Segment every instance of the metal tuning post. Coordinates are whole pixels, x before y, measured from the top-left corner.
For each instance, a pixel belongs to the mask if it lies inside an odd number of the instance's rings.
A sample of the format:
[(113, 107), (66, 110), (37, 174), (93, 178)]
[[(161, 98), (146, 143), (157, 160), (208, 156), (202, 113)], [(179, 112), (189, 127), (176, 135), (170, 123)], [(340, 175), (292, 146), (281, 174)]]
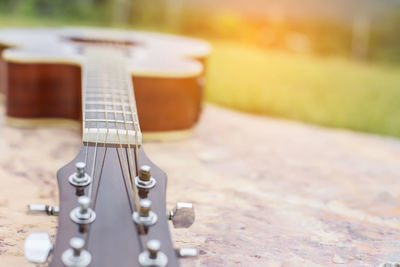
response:
[(72, 248), (67, 249), (62, 255), (62, 261), (66, 267), (85, 267), (89, 265), (91, 261), (91, 255), (88, 251), (84, 249), (85, 243), (85, 241), (81, 238), (75, 237), (70, 240), (70, 247)]
[(147, 165), (142, 165), (139, 170), (139, 174), (135, 179), (136, 186), (140, 189), (138, 190), (148, 190), (154, 187), (156, 183), (156, 180), (151, 175), (151, 167)]
[(46, 262), (49, 255), (52, 250), (53, 246), (47, 233), (33, 233), (29, 235), (25, 241), (24, 246), (24, 254), (27, 260), (34, 263), (44, 263)]
[(160, 251), (161, 247), (161, 242), (158, 240), (149, 240), (147, 243), (147, 250), (139, 254), (139, 263), (143, 266), (162, 267), (166, 266), (168, 262), (168, 258), (167, 257), (164, 253)]
[(44, 214), (42, 213), (49, 215), (58, 216), (59, 212), (59, 206), (52, 206), (44, 204), (29, 204), (27, 208), (28, 208), (28, 213), (33, 214)]
[(141, 199), (140, 202), (140, 208), (139, 212), (135, 211), (132, 216), (135, 223), (140, 224), (147, 227), (153, 225), (157, 222), (158, 217), (157, 216), (153, 211), (151, 211), (152, 204), (151, 200), (147, 199)]
[(86, 169), (86, 164), (83, 162), (77, 162), (75, 166), (76, 166), (76, 172), (72, 174), (69, 178), (69, 183), (76, 187), (76, 192), (78, 196), (80, 196), (84, 194), (84, 188), (88, 186), (92, 181), (92, 178), (87, 174)]
[(172, 221), (174, 228), (188, 228), (194, 223), (195, 219), (195, 213), (194, 208), (192, 203), (181, 202), (177, 202), (175, 208), (167, 212), (167, 218)]
[(71, 220), (78, 224), (83, 225), (92, 223), (95, 220), (96, 216), (95, 212), (90, 208), (90, 198), (86, 196), (82, 196), (78, 198), (78, 200), (79, 206), (74, 209), (70, 212), (70, 216)]

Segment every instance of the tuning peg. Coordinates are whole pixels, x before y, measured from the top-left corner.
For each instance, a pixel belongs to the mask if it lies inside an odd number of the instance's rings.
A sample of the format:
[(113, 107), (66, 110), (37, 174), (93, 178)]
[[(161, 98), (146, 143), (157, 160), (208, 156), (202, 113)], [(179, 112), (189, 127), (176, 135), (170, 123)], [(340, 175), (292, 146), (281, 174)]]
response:
[(74, 209), (70, 212), (70, 217), (75, 223), (82, 224), (89, 224), (93, 222), (95, 220), (96, 216), (95, 212), (90, 208), (90, 198), (86, 196), (82, 196), (78, 198), (78, 200), (79, 206)]
[(52, 243), (51, 243), (49, 235), (46, 233), (33, 233), (29, 235), (25, 241), (24, 246), (24, 253), (27, 260), (34, 263), (45, 263), (53, 247)]
[(81, 238), (75, 237), (70, 240), (70, 247), (72, 248), (67, 249), (62, 255), (62, 260), (65, 266), (72, 267), (85, 267), (89, 265), (91, 261), (91, 255), (88, 251), (84, 249), (85, 243), (85, 241)]
[(92, 179), (86, 172), (86, 164), (83, 162), (77, 162), (75, 166), (76, 166), (76, 172), (72, 174), (69, 178), (69, 182), (76, 187), (85, 187), (89, 185), (91, 183)]
[(197, 257), (198, 255), (198, 250), (195, 248), (178, 248), (176, 249), (175, 249), (177, 256), (181, 258), (184, 257)]
[(167, 265), (168, 261), (167, 257), (164, 253), (160, 251), (161, 247), (161, 242), (158, 240), (149, 240), (147, 243), (147, 250), (139, 254), (139, 263), (143, 266), (163, 267)]
[(57, 206), (53, 206), (42, 204), (29, 204), (28, 207), (28, 213), (36, 214), (45, 213), (50, 216), (51, 215), (58, 216), (59, 212), (59, 207)]
[(148, 190), (154, 187), (156, 183), (156, 181), (151, 175), (151, 167), (147, 165), (142, 165), (139, 170), (139, 174), (135, 179), (135, 183), (138, 188), (144, 190)]
[(192, 203), (181, 202), (177, 202), (175, 207), (167, 213), (167, 215), (168, 219), (172, 221), (174, 228), (187, 228), (191, 226), (194, 223), (195, 219), (195, 213), (194, 208)]
[(139, 212), (134, 211), (133, 215), (133, 219), (137, 224), (141, 224), (148, 227), (149, 226), (154, 225), (157, 221), (158, 218), (156, 214), (152, 211), (151, 210), (152, 204), (151, 200), (147, 199), (141, 199), (140, 202), (140, 208)]

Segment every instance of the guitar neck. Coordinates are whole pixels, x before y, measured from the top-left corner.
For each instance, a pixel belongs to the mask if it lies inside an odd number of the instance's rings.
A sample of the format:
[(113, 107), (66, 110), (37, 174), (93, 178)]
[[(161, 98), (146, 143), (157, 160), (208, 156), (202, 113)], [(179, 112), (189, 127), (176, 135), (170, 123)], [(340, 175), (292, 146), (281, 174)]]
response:
[(83, 131), (83, 141), (88, 142), (114, 144), (122, 144), (141, 145), (142, 139), (137, 113), (132, 81), (131, 77), (127, 70), (124, 56), (124, 52), (116, 47), (89, 47), (85, 49), (85, 60), (82, 69), (82, 99)]

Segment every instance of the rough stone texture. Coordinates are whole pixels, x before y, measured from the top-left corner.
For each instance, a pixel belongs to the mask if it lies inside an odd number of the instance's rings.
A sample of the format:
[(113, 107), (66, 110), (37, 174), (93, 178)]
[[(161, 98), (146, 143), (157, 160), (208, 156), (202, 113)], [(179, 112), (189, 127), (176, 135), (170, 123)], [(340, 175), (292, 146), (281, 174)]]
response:
[[(192, 138), (180, 142), (146, 143), (145, 148), (150, 158), (169, 174), (168, 193), (168, 203), (171, 207), (175, 201), (193, 201), (197, 211), (196, 223), (188, 230), (171, 230), (177, 246), (199, 248), (200, 256), (196, 259), (182, 259), (182, 266), (335, 266), (376, 266), (384, 261), (400, 259), (400, 141), (376, 136), (323, 128), (239, 113), (208, 105), (204, 111), (203, 117)], [(46, 231), (54, 234), (56, 227), (56, 217), (25, 215), (26, 204), (36, 202), (57, 203), (57, 186), (55, 176), (57, 169), (74, 157), (80, 146), (80, 133), (72, 130), (49, 128), (22, 130), (6, 127), (2, 116), (0, 125), (0, 266), (28, 266), (23, 257), (23, 240), (32, 231)]]

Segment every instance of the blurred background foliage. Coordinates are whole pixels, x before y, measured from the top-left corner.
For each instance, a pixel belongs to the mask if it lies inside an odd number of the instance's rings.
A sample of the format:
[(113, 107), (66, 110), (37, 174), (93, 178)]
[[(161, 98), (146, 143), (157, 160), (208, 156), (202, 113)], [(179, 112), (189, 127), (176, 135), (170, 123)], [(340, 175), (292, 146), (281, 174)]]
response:
[(215, 103), (244, 111), (304, 121), (332, 127), (340, 127), (400, 137), (400, 0), (394, 0), (230, 0), (75, 0), (0, 0), (0, 26), (75, 25), (105, 26), (142, 29), (175, 33), (204, 38), (213, 43), (214, 51), (208, 62), (206, 100)]
[[(364, 60), (381, 61), (395, 63), (400, 63), (400, 1), (381, 0), (388, 6), (379, 14), (371, 10), (376, 7), (368, 1), (358, 1), (360, 6), (351, 14), (345, 14), (328, 15), (323, 12), (317, 15), (306, 12), (300, 16), (285, 11), (285, 4), (276, 4), (280, 1), (265, 0), (263, 5), (258, 1), (247, 0), (247, 5), (253, 5), (266, 11), (262, 13), (254, 14), (241, 10), (240, 2), (246, 6), (246, 1), (236, 1), (240, 4), (233, 8), (229, 6), (229, 1), (224, 1), (228, 7), (224, 9), (213, 5), (211, 1), (206, 1), (186, 0), (67, 0), (0, 0), (0, 14), (4, 16), (15, 16), (29, 18), (43, 18), (52, 19), (60, 22), (81, 23), (110, 26), (152, 28), (158, 30), (182, 33), (192, 35), (201, 35), (210, 37), (244, 41), (256, 44), (262, 47), (283, 49), (295, 52), (307, 52), (323, 55), (338, 55), (347, 57), (354, 56)], [(286, 5), (297, 6), (286, 0)], [(319, 2), (329, 2), (329, 0), (323, 0)], [(342, 10), (346, 9), (345, 2)], [(362, 48), (356, 46), (369, 46)]]

